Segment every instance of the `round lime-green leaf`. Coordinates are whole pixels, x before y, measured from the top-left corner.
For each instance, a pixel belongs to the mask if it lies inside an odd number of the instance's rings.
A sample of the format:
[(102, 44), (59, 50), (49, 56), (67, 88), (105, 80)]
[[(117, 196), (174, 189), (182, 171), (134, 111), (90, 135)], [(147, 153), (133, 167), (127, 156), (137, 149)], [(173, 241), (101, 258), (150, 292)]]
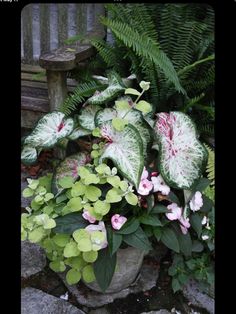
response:
[(80, 271), (79, 271), (75, 269), (71, 269), (67, 272), (66, 276), (66, 280), (69, 285), (71, 285), (75, 284), (79, 282), (81, 278), (81, 274)]
[(30, 188), (25, 188), (23, 191), (22, 195), (24, 196), (22, 197), (28, 198), (26, 197), (30, 197), (34, 195), (34, 190), (33, 190)]
[(83, 258), (86, 262), (91, 263), (95, 262), (98, 256), (98, 252), (96, 251), (91, 251), (89, 252), (83, 252), (82, 257), (83, 255)]
[(129, 193), (125, 195), (125, 198), (127, 202), (131, 205), (137, 205), (138, 201), (138, 199), (137, 195), (133, 194), (135, 193), (130, 192)]
[(65, 271), (66, 267), (63, 261), (57, 261), (59, 260), (55, 261), (49, 263), (49, 267), (54, 271), (57, 272), (61, 272)]
[(88, 283), (95, 281), (95, 275), (93, 269), (94, 268), (90, 265), (88, 265), (84, 267), (82, 271), (82, 276), (84, 281)]
[(52, 238), (55, 243), (60, 247), (65, 247), (67, 243), (68, 243), (70, 239), (70, 235), (66, 234), (57, 234)]
[(79, 255), (80, 253), (80, 251), (79, 250), (76, 242), (72, 241), (72, 242), (66, 244), (66, 245), (64, 249), (63, 255), (68, 258), (70, 257), (74, 257)]
[(98, 188), (92, 185), (91, 186), (87, 186), (85, 192), (85, 196), (91, 201), (95, 202), (102, 194), (101, 190)]
[(95, 202), (94, 205), (94, 211), (98, 214), (100, 214), (104, 216), (105, 215), (109, 212), (110, 208), (110, 204), (105, 202), (106, 201), (104, 201), (99, 200)]

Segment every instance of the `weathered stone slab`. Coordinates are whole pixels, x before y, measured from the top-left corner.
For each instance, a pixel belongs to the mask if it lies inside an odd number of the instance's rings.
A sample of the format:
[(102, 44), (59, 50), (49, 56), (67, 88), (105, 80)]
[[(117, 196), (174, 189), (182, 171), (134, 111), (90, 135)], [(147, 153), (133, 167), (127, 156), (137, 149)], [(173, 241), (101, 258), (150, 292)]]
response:
[(65, 314), (85, 314), (84, 312), (69, 303), (65, 301), (43, 292), (40, 290), (32, 288), (26, 288), (21, 291), (21, 314), (52, 314), (56, 313)]
[(106, 304), (112, 303), (116, 299), (124, 298), (128, 295), (132, 293), (137, 293), (149, 290), (155, 286), (159, 275), (158, 266), (159, 265), (151, 264), (144, 260), (140, 273), (135, 281), (131, 286), (116, 293), (103, 294), (98, 292), (93, 291), (88, 288), (81, 282), (77, 285), (71, 285), (73, 286), (68, 285), (65, 279), (65, 273), (59, 273), (59, 275), (62, 279), (70, 292), (74, 295), (78, 303), (86, 306), (92, 308), (100, 307)]
[(183, 294), (188, 300), (191, 304), (201, 308), (203, 308), (209, 312), (210, 314), (214, 314), (214, 299), (209, 296), (209, 295), (205, 293), (200, 290), (199, 285), (196, 281), (192, 280), (190, 280), (188, 284), (183, 288)]
[(41, 271), (45, 267), (46, 263), (46, 258), (45, 254), (43, 250), (39, 245), (32, 243), (28, 241), (22, 241), (21, 244), (21, 276), (25, 278), (29, 278), (28, 277)]

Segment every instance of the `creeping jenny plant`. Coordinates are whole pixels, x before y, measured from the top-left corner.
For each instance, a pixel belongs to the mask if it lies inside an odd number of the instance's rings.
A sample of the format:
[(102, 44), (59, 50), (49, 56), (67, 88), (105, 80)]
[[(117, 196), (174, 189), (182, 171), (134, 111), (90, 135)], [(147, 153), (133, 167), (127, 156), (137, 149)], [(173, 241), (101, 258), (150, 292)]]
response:
[[(40, 151), (63, 141), (67, 142), (88, 136), (91, 142), (91, 150), (79, 152), (67, 157), (57, 165), (53, 173), (35, 180), (28, 179), (28, 186), (23, 192), (23, 197), (32, 197), (31, 204), (22, 215), (22, 238), (39, 244), (45, 249), (52, 271), (65, 272), (68, 284), (75, 284), (82, 279), (87, 282), (97, 281), (103, 292), (109, 286), (115, 270), (117, 249), (130, 246), (146, 251), (152, 250), (152, 240), (160, 241), (175, 253), (174, 261), (169, 273), (173, 277), (172, 286), (175, 291), (179, 290), (192, 274), (190, 269), (197, 269), (195, 277), (212, 284), (211, 269), (208, 258), (204, 259), (203, 268), (206, 276), (199, 276), (197, 270), (198, 264), (191, 261), (202, 252), (209, 257), (214, 248), (214, 200), (207, 197), (206, 190), (212, 182), (203, 176), (208, 159), (208, 152), (199, 140), (194, 124), (187, 115), (179, 112), (159, 113), (154, 117), (151, 104), (142, 99), (145, 92), (151, 85), (147, 82), (139, 82), (140, 91), (132, 88), (125, 89), (121, 82), (114, 80), (118, 87), (96, 93), (79, 112), (69, 118), (58, 112), (51, 113), (42, 118), (29, 136), (25, 138), (22, 153), (22, 162), (29, 164), (35, 162)], [(174, 270), (175, 265), (181, 262), (180, 272)], [(107, 271), (106, 276), (102, 277), (105, 268)]]

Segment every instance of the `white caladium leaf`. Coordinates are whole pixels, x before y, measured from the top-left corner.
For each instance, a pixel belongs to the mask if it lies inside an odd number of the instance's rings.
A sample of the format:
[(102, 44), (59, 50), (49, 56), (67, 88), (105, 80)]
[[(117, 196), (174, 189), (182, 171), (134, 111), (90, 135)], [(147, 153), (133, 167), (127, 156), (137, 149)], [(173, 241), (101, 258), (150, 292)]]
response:
[(100, 126), (108, 121), (110, 121), (114, 118), (117, 117), (117, 111), (115, 109), (111, 108), (106, 108), (98, 111), (95, 116), (95, 123), (96, 127), (100, 127)]
[(65, 118), (64, 114), (60, 112), (53, 112), (47, 114), (41, 118), (34, 129), (30, 135), (26, 137), (24, 144), (34, 147), (48, 148), (53, 146), (61, 139), (69, 135), (72, 131), (74, 126), (74, 122), (72, 118)]
[(150, 127), (148, 123), (145, 121), (141, 112), (135, 109), (132, 109), (128, 111), (118, 111), (118, 117), (123, 119), (124, 118), (128, 120), (130, 124), (132, 124), (138, 130), (143, 142), (143, 151), (144, 157), (146, 160), (147, 154), (151, 146), (152, 140), (152, 132)]
[(131, 182), (137, 188), (139, 185), (140, 180), (144, 164), (143, 151), (143, 145), (142, 140), (137, 129), (133, 125), (129, 124), (125, 126), (123, 131), (119, 132), (115, 130), (112, 126), (112, 122), (110, 121), (101, 126), (101, 136), (108, 140), (105, 146), (103, 154), (100, 158), (101, 163), (107, 158), (112, 160), (115, 165), (125, 178)]
[(85, 136), (91, 134), (91, 131), (89, 130), (83, 129), (83, 128), (79, 126), (77, 127), (73, 130), (73, 131), (67, 138), (71, 140), (75, 140), (79, 138), (80, 137)]
[(144, 158), (148, 157), (147, 156), (147, 153), (151, 146), (152, 139), (152, 135), (150, 126), (148, 124), (144, 119), (141, 112), (130, 107), (127, 111), (127, 109), (120, 110), (116, 110), (112, 108), (106, 108), (99, 111), (97, 113), (95, 117), (95, 125), (101, 127), (102, 125), (108, 121), (110, 121), (114, 118), (118, 118), (125, 119), (131, 124), (138, 130), (142, 140), (143, 144), (143, 150)]
[(95, 123), (94, 121), (96, 112), (101, 109), (99, 106), (91, 105), (89, 105), (87, 106), (81, 110), (81, 114), (78, 117), (78, 121), (81, 127), (87, 130), (88, 130), (92, 131), (95, 127)]
[(30, 165), (36, 162), (37, 158), (37, 150), (33, 147), (26, 145), (25, 145), (21, 153), (21, 159), (22, 163), (24, 163), (26, 165)]
[(68, 157), (63, 160), (57, 167), (54, 172), (52, 180), (52, 191), (54, 195), (58, 195), (62, 193), (64, 190), (59, 184), (59, 180), (63, 178), (68, 176), (72, 178), (74, 182), (78, 179), (79, 175), (78, 176), (78, 171), (79, 167), (84, 165), (88, 163), (91, 160), (88, 154), (81, 152), (76, 154), (75, 154)]
[(119, 95), (119, 93), (125, 90), (125, 87), (122, 81), (122, 80), (116, 73), (112, 72), (109, 76), (108, 74), (108, 86), (105, 90), (100, 92), (98, 91), (91, 97), (87, 100), (89, 104), (98, 105), (100, 105), (108, 102), (109, 101), (110, 101)]
[(157, 140), (159, 145), (160, 171), (165, 182), (172, 187), (183, 189), (190, 189), (195, 180), (199, 178), (206, 164), (208, 155), (206, 149), (198, 140), (195, 126), (191, 119), (186, 114), (179, 112), (172, 112), (168, 113), (159, 113), (157, 116), (157, 121), (155, 127), (155, 132), (157, 136)]

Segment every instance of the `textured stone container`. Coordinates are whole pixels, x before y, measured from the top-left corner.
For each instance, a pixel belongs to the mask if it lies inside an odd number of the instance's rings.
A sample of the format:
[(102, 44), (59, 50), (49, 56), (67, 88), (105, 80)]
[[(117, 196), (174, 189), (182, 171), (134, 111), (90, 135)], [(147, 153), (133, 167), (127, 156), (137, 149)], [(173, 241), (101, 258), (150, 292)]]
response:
[[(113, 293), (118, 292), (126, 288), (134, 282), (141, 268), (144, 256), (147, 252), (131, 247), (123, 249), (119, 249), (117, 252), (117, 262), (116, 269), (114, 274), (110, 285), (104, 293)], [(86, 286), (93, 290), (98, 292), (102, 292), (96, 281), (88, 284), (84, 282)]]

